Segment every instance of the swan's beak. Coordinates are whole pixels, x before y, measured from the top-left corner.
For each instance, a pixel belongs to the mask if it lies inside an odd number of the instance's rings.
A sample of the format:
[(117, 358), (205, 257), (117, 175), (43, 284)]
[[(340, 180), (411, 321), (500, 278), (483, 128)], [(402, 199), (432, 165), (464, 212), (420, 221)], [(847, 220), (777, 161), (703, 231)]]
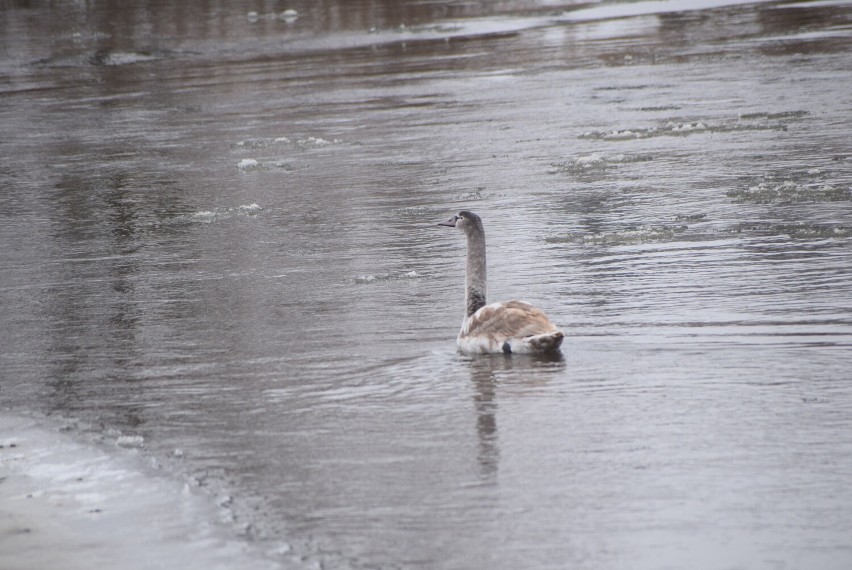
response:
[(458, 220), (458, 216), (453, 216), (453, 217), (444, 222), (440, 222), (437, 226), (455, 227), (456, 225), (456, 221)]

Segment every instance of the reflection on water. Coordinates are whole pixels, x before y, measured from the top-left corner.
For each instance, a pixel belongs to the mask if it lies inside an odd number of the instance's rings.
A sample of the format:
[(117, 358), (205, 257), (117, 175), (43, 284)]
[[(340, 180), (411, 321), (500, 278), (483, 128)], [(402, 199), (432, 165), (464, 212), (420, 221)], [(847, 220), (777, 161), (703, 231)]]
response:
[(478, 458), (484, 478), (496, 475), (499, 458), (499, 447), (497, 433), (497, 404), (495, 400), (495, 391), (497, 380), (494, 374), (492, 357), (478, 359), (472, 363), (471, 377), (476, 389), (474, 399), (476, 415), (476, 425), (479, 442), (479, 451)]
[[(364, 2), (76, 4), (2, 7), (0, 42), (2, 148), (0, 248), (0, 399), (4, 406), (70, 416), (109, 443), (119, 434), (138, 435), (164, 469), (222, 497), (229, 524), (258, 550), (297, 568), (472, 568), (847, 567), (852, 456), (848, 359), (852, 334), (852, 172), (849, 149), (850, 12), (845, 2), (764, 3), (655, 14), (654, 3), (628, 6), (634, 17), (606, 18), (597, 6), (579, 13), (571, 2), (516, 1), (494, 3)], [(543, 307), (568, 334), (558, 361), (505, 357), (465, 358), (453, 351), (463, 303), (463, 247), (433, 225), (464, 206), (481, 214), (488, 228), (491, 298), (524, 298)]]
[(474, 408), (476, 415), (476, 429), (479, 446), (478, 460), (480, 464), (482, 477), (496, 478), (499, 463), (498, 412), (497, 394), (501, 381), (508, 378), (511, 383), (517, 377), (522, 384), (534, 389), (547, 385), (547, 376), (565, 371), (565, 357), (560, 353), (555, 354), (508, 357), (502, 354), (477, 357), (465, 363), (469, 367), (471, 380), (474, 386)]

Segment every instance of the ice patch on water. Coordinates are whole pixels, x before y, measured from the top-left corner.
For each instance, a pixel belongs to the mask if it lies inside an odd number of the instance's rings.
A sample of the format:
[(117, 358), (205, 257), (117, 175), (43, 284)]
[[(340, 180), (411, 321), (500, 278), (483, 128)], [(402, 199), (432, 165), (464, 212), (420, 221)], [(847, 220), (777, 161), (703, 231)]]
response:
[(139, 435), (120, 435), (116, 440), (115, 444), (117, 447), (130, 448), (142, 448), (144, 445), (144, 437)]
[(703, 131), (707, 129), (706, 125), (700, 122), (688, 123), (674, 124), (676, 123), (668, 122), (665, 128), (672, 133), (687, 133), (693, 131)]
[[(99, 50), (93, 53), (64, 54), (35, 61), (34, 65), (49, 67), (111, 66), (120, 66), (151, 62), (175, 56), (175, 53), (167, 50), (141, 51), (121, 51)], [(74, 37), (75, 42), (84, 36)], [(91, 38), (98, 38), (96, 34)]]
[(419, 205), (421, 206), (409, 206), (397, 208), (391, 210), (391, 216), (405, 216), (419, 218), (431, 218), (442, 213), (446, 213), (446, 209), (442, 209), (431, 206)]
[(396, 274), (386, 273), (377, 275), (369, 274), (356, 277), (354, 281), (357, 284), (368, 284), (395, 281), (403, 281), (422, 278), (424, 276), (416, 271), (411, 271), (400, 274)]
[(848, 201), (852, 200), (852, 187), (845, 185), (838, 185), (827, 182), (822, 178), (826, 175), (821, 168), (810, 168), (799, 172), (783, 172), (767, 174), (757, 179), (745, 179), (746, 187), (730, 190), (725, 194), (736, 203), (768, 204), (777, 203), (816, 203)]
[(758, 112), (742, 113), (738, 116), (743, 120), (766, 119), (770, 120), (789, 119), (795, 119), (807, 116), (810, 112), (802, 110), (796, 110), (794, 111), (770, 112)]
[(799, 8), (810, 9), (818, 7), (826, 7), (841, 6), (849, 4), (849, 0), (813, 0), (813, 1), (785, 4), (780, 4), (770, 7), (774, 9), (797, 9)]
[(696, 214), (679, 214), (674, 216), (674, 221), (681, 222), (696, 222), (705, 221), (708, 215), (704, 213), (698, 213)]
[(213, 210), (204, 210), (196, 212), (189, 216), (190, 221), (205, 223), (211, 223), (236, 216), (246, 216), (250, 217), (258, 214), (265, 209), (255, 202), (247, 205), (240, 205), (234, 208), (217, 208)]
[(726, 230), (720, 230), (716, 233), (725, 234), (738, 234), (768, 236), (786, 236), (793, 239), (809, 240), (846, 239), (852, 237), (852, 227), (842, 225), (799, 223), (747, 222)]
[(270, 162), (262, 162), (256, 159), (250, 158), (239, 160), (237, 168), (244, 172), (249, 171), (262, 170), (266, 171), (274, 169), (278, 169), (290, 172), (296, 170), (296, 166), (289, 162), (284, 160), (278, 160)]
[[(579, 138), (584, 139), (614, 141), (644, 139), (661, 136), (687, 136), (696, 134), (770, 130), (787, 131), (786, 124), (763, 122), (743, 122), (739, 120), (735, 122), (721, 123), (714, 124), (702, 121), (694, 121), (684, 122), (668, 121), (662, 125), (643, 128), (614, 129), (602, 131), (590, 130), (582, 133)], [(782, 117), (775, 115), (766, 114), (753, 116), (758, 119), (774, 120)], [(785, 115), (789, 118), (794, 115)]]
[(277, 12), (270, 12), (262, 14), (255, 11), (250, 11), (246, 13), (246, 20), (251, 23), (256, 23), (260, 21), (274, 21), (279, 20), (289, 24), (293, 23), (298, 20), (299, 15), (297, 11), (293, 9), (287, 9), (279, 13)]
[(653, 157), (646, 154), (631, 154), (619, 153), (613, 154), (594, 153), (587, 155), (583, 155), (564, 161), (551, 163), (551, 168), (547, 173), (554, 174), (564, 173), (577, 175), (602, 173), (611, 168), (622, 164), (652, 161)]
[(269, 142), (268, 140), (260, 139), (246, 139), (248, 140), (239, 141), (234, 144), (235, 147), (240, 148), (261, 148), (265, 146), (268, 146)]
[(818, 41), (836, 38), (849, 38), (852, 34), (852, 27), (844, 25), (839, 26), (832, 26), (822, 30), (815, 30), (811, 31), (803, 29), (797, 33), (774, 36), (753, 38), (746, 40), (746, 42), (757, 43), (763, 43), (776, 42), (780, 43), (789, 42), (799, 42)]
[(762, 182), (744, 189), (727, 191), (727, 196), (737, 203), (753, 203), (758, 204), (781, 203), (809, 203), (847, 201), (852, 200), (852, 188), (828, 185), (829, 184), (815, 185), (804, 184), (791, 180), (786, 180), (780, 183), (774, 182)]
[(545, 242), (553, 244), (570, 243), (582, 245), (633, 245), (669, 241), (677, 239), (689, 228), (685, 225), (642, 225), (633, 226), (620, 230), (604, 232), (573, 232), (545, 237)]
[(256, 159), (248, 158), (244, 158), (237, 163), (237, 168), (244, 170), (256, 169), (261, 165)]
[(248, 139), (236, 142), (233, 146), (237, 148), (242, 148), (261, 149), (285, 145), (289, 146), (293, 149), (302, 151), (323, 148), (344, 143), (341, 139), (335, 138), (330, 139), (314, 136), (299, 137), (293, 138), (285, 136), (278, 136), (269, 138), (258, 138)]
[(98, 52), (92, 57), (91, 62), (94, 65), (118, 66), (152, 61), (164, 58), (164, 54), (157, 52), (132, 52), (114, 51), (112, 52)]
[(559, 20), (572, 22), (631, 17), (658, 14), (714, 9), (722, 7), (757, 3), (761, 0), (650, 0), (645, 1), (626, 3), (621, 2), (580, 9), (565, 13)]
[(505, 197), (506, 193), (490, 192), (486, 191), (486, 186), (479, 186), (470, 191), (463, 192), (452, 195), (452, 200), (458, 202), (465, 202), (486, 200)]
[(317, 137), (308, 137), (304, 139), (298, 139), (293, 143), (295, 147), (301, 150), (306, 150), (325, 147), (342, 143), (339, 139), (328, 140)]

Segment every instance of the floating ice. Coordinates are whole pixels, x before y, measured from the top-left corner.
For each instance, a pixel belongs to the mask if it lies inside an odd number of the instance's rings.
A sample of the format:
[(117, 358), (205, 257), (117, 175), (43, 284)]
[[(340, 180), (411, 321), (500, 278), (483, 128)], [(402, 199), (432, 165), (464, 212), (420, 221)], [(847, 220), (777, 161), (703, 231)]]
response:
[(760, 112), (742, 113), (738, 116), (743, 120), (766, 119), (772, 120), (783, 119), (790, 119), (801, 118), (808, 115), (810, 112), (803, 110), (796, 110), (792, 111), (772, 112)]
[(296, 170), (295, 166), (285, 161), (278, 160), (271, 164), (271, 167), (278, 169), (281, 169), (288, 172)]
[(259, 167), (259, 163), (256, 159), (247, 158), (241, 160), (237, 165), (238, 168), (242, 170), (246, 170), (255, 168)]
[(576, 164), (584, 168), (586, 168), (597, 165), (602, 164), (604, 161), (603, 157), (599, 154), (595, 153), (590, 155), (578, 157), (575, 161)]
[(683, 225), (645, 225), (636, 226), (617, 231), (592, 233), (580, 232), (572, 232), (564, 234), (546, 237), (545, 242), (550, 243), (570, 243), (586, 245), (633, 245), (668, 241), (674, 239), (687, 230), (689, 226)]
[(263, 209), (259, 204), (255, 203), (244, 205), (240, 205), (234, 208), (217, 208), (213, 210), (205, 210), (194, 213), (190, 217), (193, 221), (207, 223), (229, 218), (236, 215), (249, 216), (253, 216), (259, 214)]
[(261, 20), (274, 21), (278, 19), (286, 23), (290, 24), (294, 22), (298, 19), (298, 12), (293, 9), (287, 9), (279, 14), (272, 12), (264, 14), (261, 14), (256, 11), (249, 11), (246, 15), (246, 19), (251, 23), (255, 23)]
[(310, 136), (304, 139), (297, 140), (294, 144), (295, 147), (304, 150), (315, 148), (321, 148), (341, 143), (340, 139), (327, 140), (322, 138)]
[(264, 148), (276, 145), (288, 145), (297, 150), (305, 150), (326, 147), (343, 143), (342, 139), (326, 139), (321, 137), (311, 136), (295, 139), (285, 136), (279, 136), (274, 138), (262, 139), (248, 139), (234, 143), (234, 146), (240, 148)]
[(93, 65), (119, 66), (124, 65), (146, 62), (157, 60), (162, 58), (164, 54), (152, 52), (132, 52), (115, 51), (111, 52), (97, 52), (90, 60)]
[(706, 220), (708, 214), (702, 213), (698, 213), (696, 214), (679, 214), (673, 217), (675, 221), (680, 221), (697, 222)]
[(640, 133), (629, 130), (613, 130), (603, 135), (603, 138), (607, 140), (622, 140), (638, 138), (642, 135)]
[(356, 284), (368, 284), (378, 282), (400, 281), (420, 278), (423, 276), (416, 271), (411, 271), (401, 274), (392, 274), (388, 273), (377, 275), (369, 274), (360, 276), (354, 279)]
[(118, 437), (115, 443), (117, 447), (132, 448), (140, 448), (144, 446), (144, 436), (135, 435), (133, 436), (123, 435)]
[(279, 556), (287, 554), (291, 552), (292, 548), (290, 544), (286, 542), (279, 542), (278, 545), (271, 549), (270, 548), (270, 553), (274, 555)]
[(813, 186), (799, 183), (791, 180), (787, 180), (780, 183), (764, 182), (739, 190), (732, 190), (727, 193), (728, 197), (733, 198), (735, 202), (744, 203), (775, 203), (779, 202), (808, 203), (845, 201), (852, 200), (852, 188), (846, 188), (828, 185)]
[(852, 227), (840, 225), (808, 224), (809, 223), (782, 224), (763, 222), (751, 222), (740, 224), (731, 229), (721, 231), (720, 233), (747, 234), (755, 234), (769, 236), (786, 236), (793, 239), (810, 240), (843, 239), (852, 237)]
[(657, 127), (624, 129), (619, 129), (607, 131), (585, 131), (580, 135), (580, 139), (608, 140), (612, 141), (623, 140), (643, 139), (660, 136), (685, 136), (700, 133), (718, 133), (744, 131), (779, 130), (783, 131), (788, 128), (785, 124), (760, 122), (752, 123), (733, 122), (714, 125), (699, 121), (678, 123), (669, 121), (663, 125)]
[(707, 127), (701, 122), (688, 123), (676, 124), (669, 122), (666, 126), (666, 130), (672, 133), (680, 133), (692, 131), (699, 131), (706, 130)]
[(585, 175), (602, 173), (611, 167), (634, 162), (644, 162), (653, 160), (652, 156), (645, 154), (628, 154), (620, 153), (609, 155), (598, 153), (593, 153), (589, 155), (584, 155), (564, 161), (552, 163), (552, 168), (547, 172), (551, 174), (565, 173), (577, 175)]
[(615, 3), (574, 10), (565, 13), (559, 20), (575, 22), (621, 18), (658, 14), (710, 9), (728, 6), (754, 3), (755, 0), (649, 0), (630, 3)]

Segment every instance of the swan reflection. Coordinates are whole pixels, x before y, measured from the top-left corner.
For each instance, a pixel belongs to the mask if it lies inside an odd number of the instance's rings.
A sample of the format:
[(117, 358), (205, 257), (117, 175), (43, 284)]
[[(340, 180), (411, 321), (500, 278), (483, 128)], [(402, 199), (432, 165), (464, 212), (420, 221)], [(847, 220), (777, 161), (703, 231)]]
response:
[[(466, 360), (474, 390), (474, 409), (476, 416), (476, 428), (478, 440), (478, 449), (477, 458), (482, 478), (491, 479), (497, 475), (500, 457), (497, 415), (501, 385), (519, 385), (533, 388), (549, 382), (555, 374), (564, 369), (565, 359), (561, 352), (540, 355), (482, 355)], [(523, 390), (512, 394), (523, 394)]]

